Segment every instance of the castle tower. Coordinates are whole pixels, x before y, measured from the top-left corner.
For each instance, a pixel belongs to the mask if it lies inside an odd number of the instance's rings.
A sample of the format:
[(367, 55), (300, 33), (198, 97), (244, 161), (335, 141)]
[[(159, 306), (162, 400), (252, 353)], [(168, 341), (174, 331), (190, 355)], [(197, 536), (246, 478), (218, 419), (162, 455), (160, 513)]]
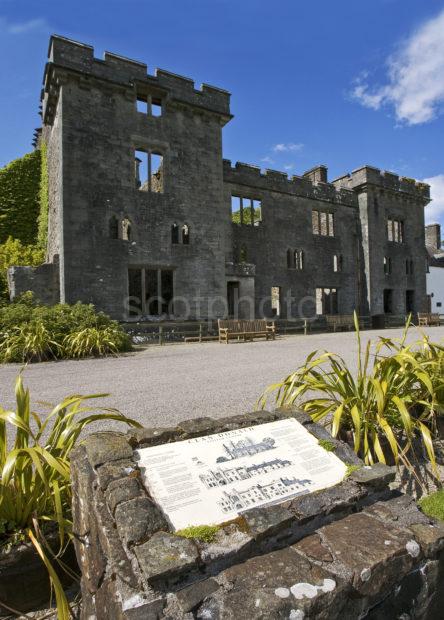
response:
[[(157, 315), (165, 313), (193, 318), (222, 315), (224, 311), (208, 301), (225, 296), (225, 257), (219, 234), (226, 216), (223, 197), (221, 129), (231, 119), (228, 92), (206, 85), (197, 90), (192, 80), (161, 70), (149, 76), (145, 64), (105, 52), (103, 60), (96, 59), (92, 47), (54, 35), (50, 41), (42, 98), (43, 138), (47, 148), (50, 202), (48, 260), (60, 257), (60, 299), (67, 302), (90, 302), (117, 318), (150, 314)], [(174, 308), (171, 302), (173, 296), (178, 300)]]

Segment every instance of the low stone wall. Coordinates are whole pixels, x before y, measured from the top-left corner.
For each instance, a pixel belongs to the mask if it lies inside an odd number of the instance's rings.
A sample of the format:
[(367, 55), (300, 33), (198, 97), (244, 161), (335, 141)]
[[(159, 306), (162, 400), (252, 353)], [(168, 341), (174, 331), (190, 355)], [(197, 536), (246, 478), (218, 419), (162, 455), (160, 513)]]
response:
[[(444, 576), (444, 526), (433, 522), (420, 512), (411, 498), (388, 490), (395, 475), (394, 469), (382, 465), (366, 468), (348, 446), (336, 440), (302, 412), (279, 410), (272, 412), (259, 412), (215, 420), (207, 418), (185, 421), (174, 428), (140, 429), (124, 435), (112, 432), (92, 434), (73, 454), (72, 461), (74, 527), (78, 560), (82, 571), (83, 619), (196, 618), (202, 619), (277, 618), (301, 619), (396, 618), (400, 616), (431, 619), (444, 601), (437, 585)], [(212, 543), (192, 540), (174, 534), (168, 522), (143, 485), (134, 452), (138, 448), (157, 445), (274, 421), (293, 416), (315, 437), (331, 441), (337, 456), (344, 462), (360, 466), (338, 485), (274, 505), (249, 510), (233, 521), (219, 528)]]

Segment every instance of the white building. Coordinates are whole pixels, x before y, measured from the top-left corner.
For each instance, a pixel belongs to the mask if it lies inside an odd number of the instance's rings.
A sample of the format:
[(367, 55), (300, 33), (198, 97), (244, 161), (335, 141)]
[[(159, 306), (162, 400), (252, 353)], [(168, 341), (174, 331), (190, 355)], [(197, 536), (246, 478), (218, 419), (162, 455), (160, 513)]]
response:
[(441, 230), (439, 224), (433, 224), (426, 226), (425, 230), (426, 244), (428, 255), (428, 267), (426, 280), (427, 284), (427, 293), (430, 312), (444, 315), (444, 250), (441, 245)]

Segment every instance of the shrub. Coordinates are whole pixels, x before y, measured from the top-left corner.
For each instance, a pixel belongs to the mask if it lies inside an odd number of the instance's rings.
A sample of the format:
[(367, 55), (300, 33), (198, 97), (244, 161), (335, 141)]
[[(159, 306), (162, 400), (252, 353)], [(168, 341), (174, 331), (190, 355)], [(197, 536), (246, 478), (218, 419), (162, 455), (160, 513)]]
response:
[(131, 349), (131, 341), (119, 324), (102, 312), (97, 313), (92, 305), (77, 303), (73, 305), (60, 304), (50, 307), (37, 304), (31, 294), (27, 293), (10, 304), (0, 307), (0, 362), (29, 362), (60, 358), (95, 356), (114, 354)]
[(19, 266), (36, 266), (42, 264), (45, 258), (45, 254), (43, 250), (32, 245), (24, 245), (19, 239), (15, 239), (9, 236), (5, 242), (0, 245), (0, 299), (6, 300), (9, 298), (7, 280), (7, 272), (8, 268), (14, 265)]
[[(442, 371), (442, 348), (424, 338), (411, 345), (405, 344), (409, 325), (408, 321), (402, 337), (399, 341), (381, 338), (376, 346), (376, 352), (370, 364), (371, 341), (369, 341), (363, 354), (357, 318), (355, 314), (355, 324), (358, 346), (357, 374), (352, 373), (343, 358), (333, 353), (325, 352), (319, 355), (316, 350), (308, 356), (305, 363), (281, 382), (267, 388), (259, 400), (260, 406), (265, 407), (268, 397), (274, 392), (277, 405), (284, 407), (296, 404), (312, 416), (314, 421), (323, 421), (331, 428), (332, 436), (352, 437), (355, 450), (368, 465), (378, 461), (384, 463), (390, 451), (396, 464), (400, 458), (409, 467), (408, 454), (413, 447), (413, 439), (419, 435), (434, 469), (436, 465), (431, 433), (435, 416), (443, 410), (444, 378)], [(383, 354), (383, 349), (388, 349), (388, 355)]]
[[(88, 401), (105, 395), (67, 397), (47, 415), (43, 417), (30, 410), (30, 391), (24, 388), (20, 375), (15, 383), (16, 411), (7, 411), (0, 407), (0, 546), (28, 538), (35, 547), (46, 567), (55, 592), (59, 619), (64, 620), (69, 618), (69, 608), (59, 579), (51, 561), (59, 561), (68, 540), (72, 538), (70, 464), (70, 454), (82, 431), (94, 421), (112, 420), (135, 426), (141, 426), (116, 410), (92, 408)], [(60, 551), (52, 558), (44, 535), (51, 526), (56, 526), (59, 534)]]

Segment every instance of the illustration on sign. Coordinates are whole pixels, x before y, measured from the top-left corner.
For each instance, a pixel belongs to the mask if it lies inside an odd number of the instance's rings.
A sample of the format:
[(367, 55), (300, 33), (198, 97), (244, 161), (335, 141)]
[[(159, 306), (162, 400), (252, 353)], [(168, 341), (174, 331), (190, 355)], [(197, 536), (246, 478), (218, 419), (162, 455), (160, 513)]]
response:
[(331, 452), (325, 451), (314, 437), (294, 418), (284, 420), (139, 450), (137, 454), (145, 486), (176, 530), (192, 525), (215, 524), (226, 522), (254, 507), (278, 503), (304, 493), (308, 493), (337, 484), (345, 476), (346, 466)]

